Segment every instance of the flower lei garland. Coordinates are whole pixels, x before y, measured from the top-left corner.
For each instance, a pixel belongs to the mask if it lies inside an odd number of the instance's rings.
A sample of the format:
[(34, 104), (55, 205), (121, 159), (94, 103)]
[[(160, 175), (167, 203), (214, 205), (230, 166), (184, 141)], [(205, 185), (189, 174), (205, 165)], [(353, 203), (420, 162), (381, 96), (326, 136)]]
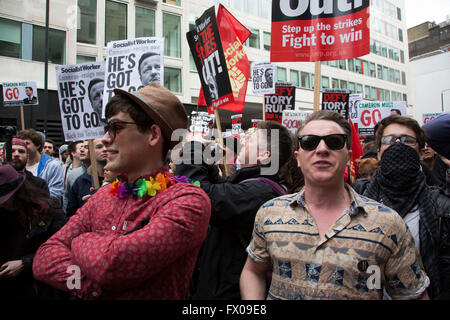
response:
[(142, 198), (146, 195), (153, 197), (157, 194), (178, 183), (190, 183), (200, 187), (200, 181), (195, 181), (184, 176), (175, 176), (168, 171), (163, 172), (158, 172), (154, 177), (151, 175), (146, 176), (139, 179), (133, 184), (123, 181), (116, 180), (111, 185), (110, 194), (124, 200), (131, 195), (135, 198), (138, 197)]

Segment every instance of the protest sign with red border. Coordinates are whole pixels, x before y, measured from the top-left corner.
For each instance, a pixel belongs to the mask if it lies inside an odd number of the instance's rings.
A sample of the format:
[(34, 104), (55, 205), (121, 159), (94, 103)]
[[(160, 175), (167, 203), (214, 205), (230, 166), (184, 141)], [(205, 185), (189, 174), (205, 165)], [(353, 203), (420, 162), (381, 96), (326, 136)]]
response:
[(295, 1), (283, 0), (272, 0), (271, 62), (302, 61), (318, 61), (347, 59), (362, 56), (370, 53), (369, 0), (357, 0), (353, 1), (341, 0), (326, 0), (322, 1), (312, 0)]

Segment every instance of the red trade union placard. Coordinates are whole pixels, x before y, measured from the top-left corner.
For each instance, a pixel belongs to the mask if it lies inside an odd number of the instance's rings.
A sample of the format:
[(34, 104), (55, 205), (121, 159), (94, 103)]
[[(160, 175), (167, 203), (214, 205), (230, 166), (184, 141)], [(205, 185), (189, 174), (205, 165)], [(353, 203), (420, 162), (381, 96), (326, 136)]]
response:
[(287, 0), (273, 0), (272, 6), (271, 62), (342, 60), (362, 56), (370, 53), (369, 0), (356, 0), (352, 1), (344, 0), (301, 0), (294, 2)]

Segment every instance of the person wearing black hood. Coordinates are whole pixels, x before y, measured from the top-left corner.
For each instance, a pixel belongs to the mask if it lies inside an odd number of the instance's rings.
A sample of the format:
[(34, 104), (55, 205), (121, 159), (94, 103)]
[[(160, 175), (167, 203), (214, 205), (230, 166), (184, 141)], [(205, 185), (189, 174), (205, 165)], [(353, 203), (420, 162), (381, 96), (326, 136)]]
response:
[(408, 226), (418, 247), (421, 254), (425, 270), (430, 279), (430, 285), (427, 290), (431, 299), (448, 298), (450, 290), (450, 242), (448, 235), (450, 224), (450, 200), (441, 189), (428, 186), (420, 161), (421, 150), (425, 147), (426, 135), (416, 120), (407, 117), (392, 115), (382, 120), (376, 134), (376, 138), (380, 165), (372, 178), (360, 192), (365, 196), (382, 203), (397, 211)]

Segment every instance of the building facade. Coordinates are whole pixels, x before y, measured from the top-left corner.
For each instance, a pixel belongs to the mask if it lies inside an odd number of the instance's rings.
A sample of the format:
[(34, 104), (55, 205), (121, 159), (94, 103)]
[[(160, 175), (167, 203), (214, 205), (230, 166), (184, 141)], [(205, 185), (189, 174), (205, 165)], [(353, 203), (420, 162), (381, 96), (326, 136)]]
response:
[[(48, 120), (46, 134), (62, 143), (62, 132), (56, 137), (61, 128), (57, 95), (55, 64), (74, 64), (105, 59), (107, 41), (148, 36), (165, 37), (165, 56), (164, 85), (180, 98), (189, 113), (196, 108), (200, 86), (200, 82), (186, 39), (186, 32), (195, 27), (195, 20), (209, 7), (221, 3), (253, 33), (245, 44), (248, 57), (251, 62), (270, 60), (271, 12), (271, 0), (50, 0), (49, 40), (48, 101), (46, 109), (42, 105), (25, 110), (26, 126), (43, 130), (44, 119)], [(371, 0), (371, 53), (360, 58), (322, 63), (321, 87), (347, 89), (355, 93), (362, 93), (366, 100), (407, 100), (408, 65), (409, 61), (404, 12), (404, 0)], [(37, 82), (40, 99), (43, 94), (44, 82), (44, 60), (45, 0), (0, 0), (0, 70), (0, 82), (25, 80)], [(314, 63), (290, 63), (277, 63), (278, 80), (296, 82), (296, 109), (312, 110), (313, 106), (314, 74)], [(252, 95), (249, 82), (243, 120), (243, 128), (250, 126), (251, 119), (261, 119), (263, 96)], [(14, 108), (0, 110), (1, 124), (18, 125), (18, 109)], [(230, 112), (221, 110), (222, 128), (231, 128)]]

